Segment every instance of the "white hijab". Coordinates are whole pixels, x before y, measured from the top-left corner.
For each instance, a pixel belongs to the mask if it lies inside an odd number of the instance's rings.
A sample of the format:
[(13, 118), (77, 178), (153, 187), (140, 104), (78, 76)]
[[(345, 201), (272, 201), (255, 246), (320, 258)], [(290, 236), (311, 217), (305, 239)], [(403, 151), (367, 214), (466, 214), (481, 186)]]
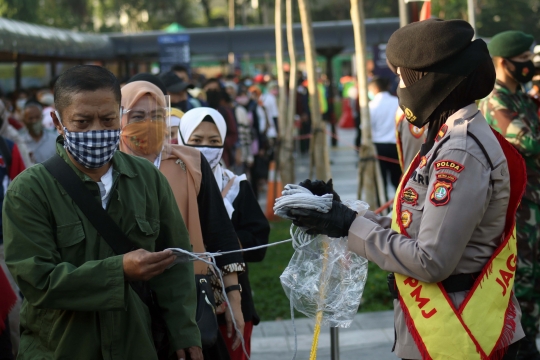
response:
[[(184, 142), (187, 142), (195, 130), (201, 123), (206, 116), (210, 116), (216, 125), (224, 145), (227, 130), (227, 126), (225, 120), (221, 114), (213, 108), (205, 107), (190, 109), (184, 115), (181, 120), (179, 128), (179, 144), (183, 146), (189, 146)], [(209, 162), (220, 191), (222, 191), (231, 179), (235, 179), (232, 186), (224, 199), (224, 202), (230, 217), (234, 211), (232, 204), (239, 192), (240, 181), (247, 180), (246, 175), (236, 176), (230, 171), (224, 168), (220, 162), (223, 150), (222, 148), (217, 159), (210, 159), (209, 153), (216, 154), (215, 148), (205, 147), (195, 147), (200, 150)]]

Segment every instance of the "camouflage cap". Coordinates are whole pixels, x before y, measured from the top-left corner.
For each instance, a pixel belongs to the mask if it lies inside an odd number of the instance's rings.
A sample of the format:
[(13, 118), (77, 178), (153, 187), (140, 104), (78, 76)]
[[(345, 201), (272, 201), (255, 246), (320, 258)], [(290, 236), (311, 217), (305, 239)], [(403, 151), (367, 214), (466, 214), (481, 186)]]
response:
[(492, 38), (488, 45), (489, 52), (492, 57), (498, 56), (505, 58), (510, 58), (521, 54), (530, 49), (534, 41), (533, 36), (520, 31), (512, 30), (499, 33)]

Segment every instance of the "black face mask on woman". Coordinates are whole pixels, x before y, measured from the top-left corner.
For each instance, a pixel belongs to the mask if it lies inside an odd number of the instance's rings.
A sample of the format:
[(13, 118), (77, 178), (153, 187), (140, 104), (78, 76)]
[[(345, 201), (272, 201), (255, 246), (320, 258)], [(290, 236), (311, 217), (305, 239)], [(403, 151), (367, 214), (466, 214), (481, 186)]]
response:
[(408, 122), (419, 128), (423, 127), (429, 120), (434, 111), (449, 94), (452, 91), (462, 82), (465, 76), (454, 75), (432, 72), (427, 74), (415, 83), (405, 88), (398, 87), (397, 92), (400, 107), (403, 111)]
[(532, 80), (533, 76), (534, 78), (535, 70), (534, 64), (531, 60), (524, 62), (519, 62), (515, 61), (505, 58), (505, 62), (506, 61), (513, 65), (513, 69), (507, 65), (506, 67), (511, 76), (517, 81), (522, 84), (525, 84)]

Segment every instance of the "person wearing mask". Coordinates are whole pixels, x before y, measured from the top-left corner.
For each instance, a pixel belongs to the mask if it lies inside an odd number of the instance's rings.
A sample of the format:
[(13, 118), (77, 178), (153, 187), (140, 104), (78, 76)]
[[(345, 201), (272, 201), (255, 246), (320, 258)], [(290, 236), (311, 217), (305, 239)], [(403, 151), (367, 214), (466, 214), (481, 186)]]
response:
[[(190, 75), (190, 72), (186, 66), (179, 64), (172, 66), (171, 71), (173, 72), (184, 82), (189, 84), (193, 84), (192, 83)], [(192, 96), (192, 94), (190, 94), (190, 90), (194, 90), (194, 87), (189, 89), (188, 92), (188, 100), (191, 104), (193, 109), (194, 108), (200, 107), (202, 106), (201, 102), (196, 96)]]
[[(30, 167), (33, 163), (30, 158), (28, 150), (25, 144), (18, 131), (14, 127), (9, 124), (8, 118), (9, 114), (3, 102), (0, 100), (0, 136), (11, 141), (12, 142), (17, 145), (17, 152), (22, 160), (25, 167)], [(24, 107), (20, 109), (24, 111)]]
[[(391, 95), (388, 91), (389, 85), (389, 80), (382, 78), (373, 78), (368, 86), (368, 93), (370, 98), (369, 107), (371, 123), (372, 136), (372, 140), (376, 148), (378, 155), (398, 161), (398, 153), (396, 144), (395, 121), (395, 115), (398, 108), (398, 101), (397, 97)], [(401, 175), (401, 169), (399, 164), (390, 162), (383, 160), (379, 160), (382, 175), (385, 189), (387, 193), (389, 192), (388, 179), (392, 184), (395, 190), (398, 187)]]
[(43, 162), (48, 159), (56, 153), (56, 136), (52, 131), (44, 128), (42, 120), (43, 114), (43, 110), (40, 104), (34, 102), (30, 102), (25, 105), (22, 121), (25, 126), (25, 130), (21, 131), (21, 137), (29, 152), (30, 158), (34, 164)]
[(227, 104), (226, 98), (228, 95), (218, 79), (210, 78), (204, 84), (203, 89), (205, 92), (208, 106), (218, 111), (224, 118), (227, 124), (227, 132), (224, 145), (223, 156), (223, 161), (226, 167), (230, 167), (234, 165), (234, 157), (235, 149), (238, 139), (238, 134), (237, 123), (233, 111)]
[(395, 274), (389, 279), (389, 289), (394, 297), (395, 340), (395, 355), (404, 359), (516, 359), (523, 334), (520, 306), (512, 291), (517, 261), (517, 246), (515, 238), (515, 216), (526, 182), (524, 163), (518, 152), (499, 134), (489, 127), (474, 101), (490, 94), (495, 80), (495, 72), (485, 41), (478, 39), (473, 41), (474, 29), (466, 21), (430, 19), (403, 26), (390, 37), (386, 51), (388, 61), (396, 67), (401, 79), (397, 92), (400, 105), (409, 121), (419, 128), (429, 123), (427, 140), (402, 180), (394, 204), (393, 218), (380, 217), (369, 211), (362, 216), (335, 199), (330, 211), (325, 214), (312, 210), (290, 209), (295, 224), (306, 228), (310, 234), (319, 233), (338, 238), (347, 235), (350, 250)]
[(13, 115), (17, 118), (15, 119), (20, 120), (22, 117), (22, 111), (23, 113), (24, 106), (29, 99), (29, 95), (26, 91), (22, 90), (20, 90), (17, 95), (16, 99), (14, 103), (14, 110)]
[(527, 188), (517, 213), (518, 265), (516, 274), (515, 291), (523, 312), (522, 323), (527, 339), (522, 345), (519, 359), (540, 359), (540, 354), (536, 345), (536, 339), (540, 322), (540, 268), (536, 265), (540, 260), (540, 126), (536, 105), (522, 87), (531, 80), (535, 72), (530, 49), (534, 40), (532, 36), (519, 31), (506, 31), (493, 37), (488, 46), (496, 70), (497, 78), (493, 91), (481, 102), (480, 107), (490, 126), (502, 134), (518, 150), (525, 160), (527, 168)]
[(252, 115), (247, 108), (249, 102), (249, 98), (245, 90), (241, 90), (236, 97), (236, 106), (234, 107), (238, 128), (238, 147), (239, 156), (237, 159), (237, 165), (242, 169), (241, 173), (249, 170), (253, 164), (254, 159), (253, 156), (253, 146), (254, 138), (253, 119)]
[(54, 105), (54, 96), (52, 92), (52, 88), (54, 87), (54, 82), (50, 89), (48, 88), (41, 89), (36, 95), (37, 101), (41, 104), (43, 108), (42, 113), (43, 114), (42, 119), (43, 127), (48, 130), (54, 130), (54, 123), (50, 114), (55, 110)]
[[(168, 134), (169, 130), (163, 116), (152, 118), (149, 114), (157, 114), (165, 108), (165, 96), (159, 87), (147, 81), (136, 81), (129, 83), (122, 88), (122, 104), (124, 111), (122, 118), (122, 134), (120, 144), (120, 151), (142, 157), (151, 162), (166, 178), (171, 187), (177, 204), (187, 225), (191, 243), (195, 252), (205, 252), (233, 251), (240, 249), (236, 234), (222, 202), (220, 192), (214, 179), (211, 168), (204, 154), (194, 149), (186, 148), (179, 145), (168, 145)], [(235, 288), (238, 284), (238, 274), (244, 271), (245, 266), (241, 253), (216, 257), (216, 263), (222, 272), (226, 290), (230, 287)], [(234, 334), (232, 318), (229, 310), (220, 306), (224, 302), (223, 289), (219, 281), (213, 281), (214, 291), (220, 312), (226, 311), (228, 337), (234, 344), (235, 350), (240, 344), (240, 336)], [(243, 332), (244, 322), (241, 310), (241, 292), (237, 289), (227, 292), (238, 329)], [(228, 356), (225, 344), (222, 338), (218, 336), (218, 342), (212, 346), (204, 347), (203, 351), (205, 359), (227, 360)], [(205, 263), (195, 261), (195, 275), (207, 275), (211, 271)], [(160, 80), (154, 79), (156, 83)]]
[[(226, 131), (226, 123), (220, 113), (213, 109), (204, 107), (188, 111), (182, 119), (180, 127), (180, 137), (182, 145), (202, 150), (209, 162), (214, 165), (212, 170), (223, 199), (225, 206), (241, 245), (242, 249), (246, 249), (267, 244), (269, 238), (270, 226), (259, 205), (244, 174), (237, 176), (232, 172), (224, 168), (220, 163)], [(246, 265), (245, 272), (239, 275), (239, 283), (242, 293), (242, 312), (245, 320), (244, 337), (247, 354), (250, 357), (251, 345), (251, 335), (253, 326), (258, 324), (259, 318), (255, 310), (248, 274), (248, 269)], [(238, 360), (243, 360), (247, 359), (241, 347), (234, 348), (232, 339), (227, 336), (227, 328), (224, 319), (220, 316), (221, 328), (231, 359)], [(247, 251), (242, 254), (246, 262), (259, 262), (264, 259), (266, 248), (253, 251)]]
[[(5, 196), (3, 219), (6, 263), (24, 296), (21, 314), (21, 343), (18, 359), (92, 359), (123, 358), (158, 359), (150, 322), (158, 318), (150, 315), (148, 306), (152, 306), (162, 320), (169, 342), (162, 350), (169, 357), (186, 358), (186, 348), (192, 359), (202, 360), (200, 333), (195, 322), (196, 302), (193, 266), (191, 262), (180, 262), (171, 267), (177, 258), (169, 248), (191, 249), (187, 231), (167, 181), (155, 167), (146, 160), (116, 151), (120, 140), (120, 86), (115, 76), (103, 67), (80, 64), (67, 70), (58, 79), (54, 90), (56, 112), (52, 114), (58, 133), (55, 164), (74, 176), (73, 180), (94, 199), (96, 208), (102, 207), (106, 212), (101, 218), (109, 217), (133, 246), (134, 250), (122, 253), (109, 236), (101, 235), (85, 213), (86, 209), (79, 208), (58, 179), (49, 171), (51, 162), (35, 165), (19, 175), (11, 184)], [(133, 282), (145, 282), (159, 300), (157, 305), (133, 289), (141, 289)]]
[(250, 107), (254, 119), (253, 128), (254, 126), (258, 146), (254, 158), (254, 162), (251, 171), (251, 179), (254, 192), (257, 197), (267, 182), (269, 171), (269, 165), (273, 155), (273, 148), (277, 134), (274, 127), (272, 127), (268, 114), (261, 100), (262, 93), (259, 87), (254, 85), (249, 88), (248, 92), (251, 100)]
[(188, 100), (188, 94), (187, 90), (195, 87), (187, 82), (182, 81), (174, 72), (170, 71), (161, 75), (160, 79), (164, 84), (167, 90), (167, 94), (170, 95), (171, 107), (176, 108), (184, 112), (184, 113), (189, 110), (193, 108), (192, 104)]

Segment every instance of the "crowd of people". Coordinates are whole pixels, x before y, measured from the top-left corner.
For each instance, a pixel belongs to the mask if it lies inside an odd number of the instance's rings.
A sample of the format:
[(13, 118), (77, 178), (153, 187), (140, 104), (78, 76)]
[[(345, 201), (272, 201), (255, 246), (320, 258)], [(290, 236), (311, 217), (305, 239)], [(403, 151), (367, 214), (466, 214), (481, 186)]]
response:
[[(277, 85), (270, 76), (193, 79), (189, 69), (181, 64), (159, 75), (144, 73), (120, 80), (102, 66), (80, 65), (66, 70), (46, 87), (6, 95), (0, 102), (0, 172), (3, 208), (0, 232), (0, 359), (62, 359), (247, 359), (251, 351), (251, 333), (259, 321), (252, 294), (247, 263), (263, 261), (271, 227), (258, 204), (279, 139)], [(369, 211), (362, 217), (339, 201), (335, 193), (331, 211), (293, 210), (289, 216), (310, 233), (349, 238), (349, 249), (393, 273), (388, 280), (396, 311), (396, 356), (406, 359), (447, 358), (540, 359), (536, 343), (540, 321), (540, 182), (540, 100), (540, 53), (532, 52), (533, 37), (518, 31), (503, 32), (487, 43), (474, 39), (474, 30), (464, 21), (429, 20), (405, 26), (391, 36), (387, 50), (388, 64), (400, 81), (395, 90), (390, 79), (371, 77), (368, 89), (372, 136), (386, 188), (396, 190), (392, 218), (378, 216)], [(310, 132), (309, 99), (304, 78), (298, 81), (296, 116), (300, 135)], [(225, 253), (212, 263), (179, 257), (171, 249), (197, 252)], [(319, 85), (322, 115), (331, 123), (333, 110), (323, 76)], [(354, 104), (353, 115), (358, 125), (360, 113)], [(299, 151), (307, 151), (306, 140), (300, 141)], [(451, 347), (440, 340), (456, 338)], [(323, 183), (326, 193), (334, 190)]]

